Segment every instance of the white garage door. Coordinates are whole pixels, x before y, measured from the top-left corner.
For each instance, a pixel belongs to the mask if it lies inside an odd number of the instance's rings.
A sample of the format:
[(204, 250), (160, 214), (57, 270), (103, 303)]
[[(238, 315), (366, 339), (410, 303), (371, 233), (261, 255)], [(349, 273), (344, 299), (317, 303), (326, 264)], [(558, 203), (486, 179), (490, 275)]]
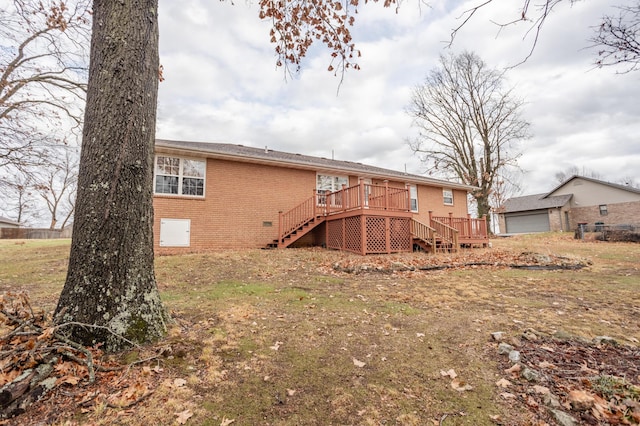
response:
[(514, 213), (505, 215), (506, 227), (506, 233), (522, 233), (545, 232), (550, 231), (550, 227), (548, 213), (546, 211), (535, 213)]

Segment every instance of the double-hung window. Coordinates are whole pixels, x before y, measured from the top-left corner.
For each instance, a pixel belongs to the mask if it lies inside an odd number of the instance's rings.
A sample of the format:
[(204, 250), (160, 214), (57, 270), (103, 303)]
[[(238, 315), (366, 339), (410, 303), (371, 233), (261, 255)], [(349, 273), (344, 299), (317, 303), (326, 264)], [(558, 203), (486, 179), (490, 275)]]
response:
[(154, 192), (157, 194), (169, 194), (191, 196), (204, 197), (204, 189), (206, 165), (206, 160), (201, 160), (164, 156), (156, 156), (155, 163), (155, 185)]
[[(337, 176), (329, 175), (317, 174), (317, 183), (316, 188), (318, 196), (317, 201), (318, 204), (321, 205), (327, 204), (326, 194), (338, 191), (342, 189), (343, 185), (348, 186), (348, 177), (344, 176)], [(335, 199), (335, 196), (333, 200), (329, 200), (331, 205), (341, 204), (340, 201)]]
[(454, 204), (453, 191), (450, 189), (443, 189), (443, 201), (444, 205), (452, 205)]
[(418, 212), (418, 197), (417, 186), (415, 185), (408, 185), (410, 202), (410, 210), (413, 212)]

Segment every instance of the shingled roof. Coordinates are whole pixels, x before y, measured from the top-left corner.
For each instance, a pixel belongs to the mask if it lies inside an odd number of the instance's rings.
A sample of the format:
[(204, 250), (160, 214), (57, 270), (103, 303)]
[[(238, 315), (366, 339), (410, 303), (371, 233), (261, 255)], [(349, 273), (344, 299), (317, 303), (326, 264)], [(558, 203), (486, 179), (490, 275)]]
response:
[(554, 196), (548, 196), (545, 194), (537, 194), (533, 195), (516, 197), (506, 200), (504, 207), (504, 213), (509, 213), (525, 211), (546, 209), (563, 207), (572, 198), (573, 194)]
[(605, 185), (610, 187), (627, 191), (640, 194), (640, 188), (637, 188), (630, 185), (623, 185), (610, 182), (604, 181), (597, 179), (578, 175), (574, 175), (569, 178), (557, 186), (546, 195), (552, 194), (560, 188), (566, 185), (570, 182), (575, 179), (581, 179), (595, 183)]
[(205, 154), (210, 157), (249, 162), (254, 162), (277, 165), (286, 165), (290, 167), (332, 172), (353, 174), (364, 177), (399, 180), (403, 182), (425, 184), (469, 191), (476, 189), (472, 186), (397, 171), (363, 164), (355, 162), (329, 159), (324, 158), (273, 150), (265, 147), (264, 149), (239, 145), (222, 143), (179, 141), (156, 139), (156, 147), (194, 153)]

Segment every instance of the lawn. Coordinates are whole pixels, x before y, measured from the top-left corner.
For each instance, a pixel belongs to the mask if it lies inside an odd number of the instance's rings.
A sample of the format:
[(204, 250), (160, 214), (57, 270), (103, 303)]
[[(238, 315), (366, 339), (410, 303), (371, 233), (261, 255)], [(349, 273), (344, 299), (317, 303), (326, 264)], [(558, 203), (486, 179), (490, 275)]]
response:
[[(640, 244), (576, 241), (569, 234), (546, 234), (493, 239), (491, 248), (468, 250), (458, 254), (431, 254), (419, 253), (363, 257), (334, 251), (310, 249), (225, 251), (156, 257), (156, 275), (161, 294), (174, 321), (166, 339), (151, 347), (137, 348), (114, 359), (128, 368), (100, 379), (96, 385), (58, 386), (49, 398), (7, 424), (106, 424), (271, 425), (527, 425), (551, 420), (544, 408), (532, 406), (526, 395), (495, 385), (508, 374), (491, 333), (502, 330), (509, 342), (519, 344), (525, 331), (532, 329), (542, 338), (583, 341), (606, 335), (615, 339), (619, 345), (637, 347), (640, 336)], [(65, 278), (69, 241), (0, 241), (0, 291), (27, 291), (33, 306), (52, 311)], [(560, 256), (589, 266), (580, 269), (534, 270), (513, 268), (525, 251), (540, 257)], [(130, 405), (108, 403), (137, 387), (145, 395)], [(421, 266), (454, 265), (445, 269), (420, 270)], [(640, 377), (625, 378), (639, 386)]]

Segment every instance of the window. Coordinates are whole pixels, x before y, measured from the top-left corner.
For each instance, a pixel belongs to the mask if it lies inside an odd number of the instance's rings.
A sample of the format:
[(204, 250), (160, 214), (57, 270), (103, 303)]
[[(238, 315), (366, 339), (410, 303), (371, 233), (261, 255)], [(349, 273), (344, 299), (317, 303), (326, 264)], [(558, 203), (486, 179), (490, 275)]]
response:
[(453, 191), (449, 189), (443, 189), (443, 203), (446, 205), (452, 205), (454, 204)]
[(600, 205), (599, 207), (599, 211), (601, 216), (605, 216), (608, 215), (608, 210), (607, 205)]
[(410, 202), (410, 209), (413, 213), (418, 211), (418, 199), (417, 186), (415, 185), (408, 185)]
[[(318, 196), (318, 204), (326, 204), (326, 197), (324, 194), (337, 191), (342, 189), (343, 185), (348, 186), (348, 177), (342, 176), (337, 176), (318, 174), (317, 177), (317, 184), (316, 188)], [(335, 201), (331, 204), (335, 204)]]
[(206, 164), (206, 160), (198, 160), (181, 158), (164, 156), (156, 156), (155, 167), (155, 194), (169, 194), (195, 196), (204, 197), (204, 187)]

